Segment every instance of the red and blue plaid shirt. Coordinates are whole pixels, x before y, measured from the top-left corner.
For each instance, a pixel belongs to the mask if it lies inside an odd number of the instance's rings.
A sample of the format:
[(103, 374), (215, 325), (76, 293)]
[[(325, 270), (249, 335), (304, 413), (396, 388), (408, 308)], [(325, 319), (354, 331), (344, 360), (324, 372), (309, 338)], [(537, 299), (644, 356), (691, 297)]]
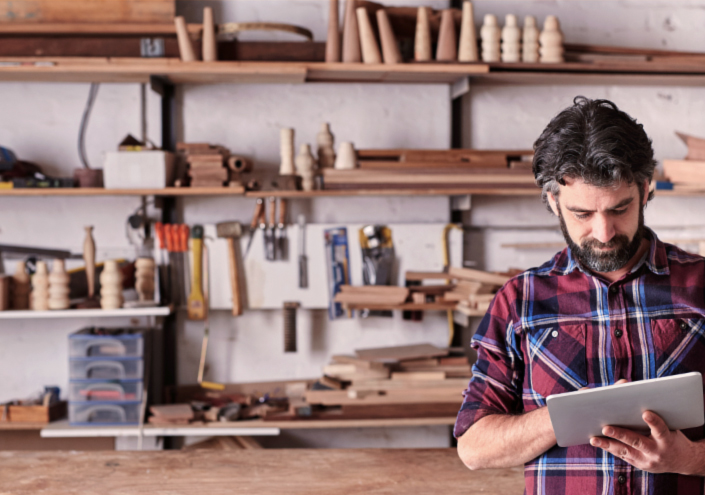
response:
[[(548, 395), (613, 384), (621, 378), (634, 381), (698, 371), (705, 375), (705, 259), (685, 252), (672, 245), (662, 243), (651, 230), (647, 229), (651, 242), (649, 250), (630, 272), (618, 281), (611, 283), (582, 270), (567, 248), (541, 267), (528, 270), (509, 281), (496, 295), (471, 344), (479, 355), (455, 425), (454, 435), (459, 438), (474, 422), (488, 415), (525, 413), (545, 406)], [(525, 465), (526, 494), (703, 494), (705, 487), (704, 478), (671, 474), (653, 474), (642, 471), (598, 448), (587, 444), (565, 448), (555, 446)], [(703, 427), (683, 431), (692, 440), (703, 439)]]

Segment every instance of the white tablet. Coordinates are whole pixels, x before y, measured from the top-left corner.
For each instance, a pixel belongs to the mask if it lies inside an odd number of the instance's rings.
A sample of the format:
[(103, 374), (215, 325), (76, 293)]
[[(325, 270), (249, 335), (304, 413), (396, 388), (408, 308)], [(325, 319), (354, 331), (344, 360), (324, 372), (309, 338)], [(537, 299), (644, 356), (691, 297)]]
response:
[(703, 385), (701, 373), (692, 372), (684, 374), (592, 389), (552, 395), (547, 398), (547, 405), (558, 445), (564, 447), (589, 443), (590, 437), (603, 436), (602, 427), (609, 425), (623, 427), (642, 432), (649, 431), (648, 425), (644, 422), (641, 416), (644, 411), (652, 411), (663, 418), (671, 430), (680, 430), (705, 425), (705, 417), (703, 403)]

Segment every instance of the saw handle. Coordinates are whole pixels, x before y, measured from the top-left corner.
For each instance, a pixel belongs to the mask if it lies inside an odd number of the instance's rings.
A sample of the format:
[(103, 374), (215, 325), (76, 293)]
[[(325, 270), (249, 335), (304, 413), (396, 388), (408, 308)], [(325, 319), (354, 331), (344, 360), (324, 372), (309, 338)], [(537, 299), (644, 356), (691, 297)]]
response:
[(279, 228), (283, 228), (286, 224), (286, 220), (288, 211), (288, 201), (284, 198), (280, 198), (279, 203), (279, 220), (278, 224)]
[(250, 225), (250, 229), (253, 230), (257, 228), (260, 222), (260, 219), (264, 212), (264, 201), (261, 197), (256, 200), (256, 204), (252, 220)]
[(276, 224), (275, 222), (276, 216), (276, 198), (271, 196), (268, 200), (269, 204), (269, 212), (268, 210), (269, 218), (269, 222), (268, 224), (270, 228), (274, 228)]

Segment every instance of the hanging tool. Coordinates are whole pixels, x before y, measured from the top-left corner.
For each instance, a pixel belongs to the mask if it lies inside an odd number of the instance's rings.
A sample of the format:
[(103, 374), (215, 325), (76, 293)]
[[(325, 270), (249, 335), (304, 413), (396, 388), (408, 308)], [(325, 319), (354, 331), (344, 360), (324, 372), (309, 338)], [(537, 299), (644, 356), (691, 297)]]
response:
[(284, 302), (283, 309), (284, 335), (284, 352), (297, 352), (297, 327), (296, 322), (297, 310), (301, 305), (297, 302)]
[[(225, 386), (219, 383), (203, 381), (209, 336), (209, 309), (208, 305), (210, 273), (209, 253), (209, 249), (202, 239), (202, 227), (201, 229), (201, 245), (203, 250), (204, 258), (203, 262), (204, 264), (204, 299), (206, 303), (204, 307), (204, 336), (202, 342), (202, 346), (197, 380), (201, 387), (215, 390), (224, 390)], [(194, 230), (200, 226), (194, 226)]]
[(178, 307), (183, 304), (183, 300), (180, 296), (180, 285), (181, 275), (178, 269), (178, 265), (176, 261), (176, 256), (177, 238), (175, 226), (170, 224), (164, 224), (164, 231), (169, 262), (168, 267), (169, 265), (170, 296), (172, 304)]
[(264, 211), (264, 201), (261, 197), (256, 200), (256, 205), (250, 226), (248, 242), (244, 256), (245, 258), (248, 254), (258, 227), (260, 224), (260, 220), (262, 215)]
[(268, 224), (264, 232), (265, 248), (265, 258), (269, 261), (275, 260), (275, 235), (276, 225), (276, 198), (271, 196), (268, 200), (269, 205), (268, 218)]
[(298, 217), (298, 255), (299, 277), (299, 288), (308, 288), (308, 275), (306, 249), (306, 222), (304, 214), (300, 214)]
[(279, 260), (288, 260), (288, 243), (286, 222), (288, 210), (287, 206), (288, 206), (286, 198), (280, 198), (279, 203), (279, 219), (276, 231), (276, 248), (275, 257)]
[(204, 320), (206, 317), (206, 303), (202, 288), (203, 239), (203, 227), (199, 225), (195, 225), (191, 231), (192, 267), (192, 274), (191, 291), (187, 303), (187, 309), (188, 319), (193, 320)]
[(190, 271), (188, 268), (188, 250), (189, 228), (187, 224), (179, 224), (172, 227), (176, 230), (177, 244), (177, 252), (179, 268), (179, 277), (178, 284), (180, 284), (179, 296), (181, 301), (187, 300), (188, 295), (190, 292), (190, 282), (189, 278)]
[(242, 233), (242, 228), (240, 222), (221, 222), (216, 225), (217, 237), (222, 238), (226, 238), (228, 243), (228, 253), (230, 273), (230, 278), (232, 294), (232, 315), (237, 316), (242, 315), (242, 301), (239, 281), (240, 275), (238, 252), (239, 239)]
[(154, 225), (155, 235), (158, 241), (158, 262), (159, 284), (160, 291), (159, 292), (161, 305), (170, 302), (168, 271), (168, 267), (166, 263), (166, 246), (164, 226), (161, 222), (156, 222)]

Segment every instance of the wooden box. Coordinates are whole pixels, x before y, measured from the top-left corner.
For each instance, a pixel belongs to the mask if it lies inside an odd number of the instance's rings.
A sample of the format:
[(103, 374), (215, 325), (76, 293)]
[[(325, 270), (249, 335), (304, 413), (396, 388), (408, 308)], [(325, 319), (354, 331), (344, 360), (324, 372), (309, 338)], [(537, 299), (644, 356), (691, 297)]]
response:
[(65, 417), (67, 413), (67, 405), (66, 401), (61, 401), (49, 406), (33, 405), (15, 405), (3, 406), (3, 421), (21, 423), (48, 423)]

